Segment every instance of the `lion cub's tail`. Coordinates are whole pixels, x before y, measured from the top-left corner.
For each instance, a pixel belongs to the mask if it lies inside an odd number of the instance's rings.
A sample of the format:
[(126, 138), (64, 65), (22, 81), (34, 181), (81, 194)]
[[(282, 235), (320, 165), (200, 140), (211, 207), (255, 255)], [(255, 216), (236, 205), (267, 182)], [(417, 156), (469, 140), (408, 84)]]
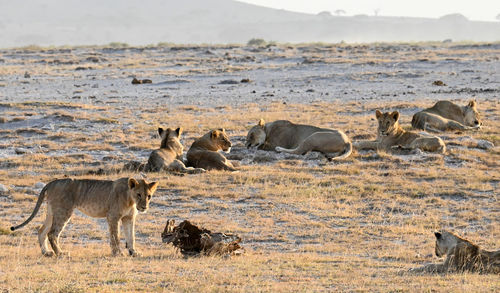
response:
[(343, 154), (339, 156), (330, 158), (327, 159), (330, 161), (337, 160), (341, 160), (346, 158), (350, 156), (352, 153), (353, 148), (352, 141), (351, 143), (350, 141), (346, 143), (346, 149), (345, 149)]
[(35, 207), (32, 213), (28, 219), (26, 221), (19, 225), (10, 227), (10, 231), (14, 231), (23, 227), (27, 224), (35, 217), (38, 212), (43, 201), (46, 197), (46, 192), (50, 183), (48, 184), (46, 184), (40, 193)]

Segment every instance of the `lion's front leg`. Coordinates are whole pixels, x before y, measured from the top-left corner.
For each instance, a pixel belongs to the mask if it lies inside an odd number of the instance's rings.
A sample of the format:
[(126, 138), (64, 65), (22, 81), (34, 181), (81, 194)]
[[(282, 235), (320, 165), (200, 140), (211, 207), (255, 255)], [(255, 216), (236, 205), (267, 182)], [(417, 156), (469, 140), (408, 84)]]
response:
[(126, 240), (126, 248), (128, 249), (129, 255), (134, 256), (139, 256), (140, 254), (139, 252), (135, 250), (135, 215), (131, 215), (133, 216), (126, 216), (122, 218), (122, 222), (125, 236)]
[(377, 150), (377, 149), (379, 146), (379, 142), (377, 141), (356, 141), (352, 143), (354, 148), (358, 150), (366, 150), (364, 149), (371, 150)]
[(444, 265), (442, 264), (428, 264), (418, 268), (413, 268), (408, 271), (410, 273), (440, 273), (444, 272)]
[(112, 255), (115, 256), (123, 255), (119, 246), (119, 242), (120, 240), (119, 236), (120, 232), (119, 219), (114, 217), (108, 217), (107, 219), (109, 227), (110, 239), (110, 244), (112, 251)]

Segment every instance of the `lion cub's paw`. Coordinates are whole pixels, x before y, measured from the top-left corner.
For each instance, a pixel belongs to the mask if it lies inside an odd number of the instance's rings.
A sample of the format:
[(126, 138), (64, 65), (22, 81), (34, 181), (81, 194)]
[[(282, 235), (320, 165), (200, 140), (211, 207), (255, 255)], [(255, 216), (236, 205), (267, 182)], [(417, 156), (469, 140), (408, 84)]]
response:
[(46, 251), (48, 252), (45, 252), (44, 251), (43, 256), (48, 257), (53, 257), (55, 255), (54, 252), (50, 251)]
[(130, 256), (135, 257), (139, 257), (143, 255), (139, 252), (134, 250), (130, 250), (128, 251)]

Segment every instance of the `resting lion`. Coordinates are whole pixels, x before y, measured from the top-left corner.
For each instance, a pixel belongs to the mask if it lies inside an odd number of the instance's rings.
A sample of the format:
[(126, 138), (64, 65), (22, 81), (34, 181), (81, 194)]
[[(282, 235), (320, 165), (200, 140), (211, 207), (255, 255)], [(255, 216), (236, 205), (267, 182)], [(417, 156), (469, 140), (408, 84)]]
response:
[(398, 148), (407, 149), (420, 149), (424, 151), (443, 153), (446, 151), (446, 147), (442, 139), (436, 136), (426, 135), (404, 130), (399, 124), (398, 122), (400, 115), (398, 111), (383, 113), (376, 109), (376, 117), (378, 121), (378, 139), (375, 141), (362, 141), (353, 143), (354, 147), (358, 149), (382, 149), (387, 151)]
[(161, 140), (161, 144), (159, 149), (153, 151), (150, 155), (147, 163), (144, 168), (144, 171), (149, 172), (158, 172), (163, 170), (190, 173), (201, 173), (206, 171), (201, 168), (186, 167), (182, 160), (183, 150), (184, 148), (179, 139), (182, 132), (182, 128), (178, 128), (174, 130), (170, 128), (164, 129), (160, 127), (158, 130)]
[(196, 168), (202, 168), (206, 170), (220, 170), (237, 171), (236, 167), (219, 152), (221, 150), (229, 154), (232, 145), (224, 129), (215, 129), (217, 130), (212, 130), (194, 141), (187, 153), (187, 165)]
[(412, 119), (412, 127), (416, 129), (428, 130), (433, 132), (473, 130), (480, 128), (482, 124), (477, 110), (475, 101), (471, 101), (465, 106), (460, 106), (448, 101), (438, 101), (433, 107), (425, 109), (415, 114)]
[[(28, 219), (20, 225), (11, 227), (12, 231), (21, 228), (30, 222), (36, 215), (44, 199), (48, 201), (46, 220), (38, 232), (38, 239), (43, 255), (50, 256), (64, 254), (58, 244), (59, 236), (72, 215), (73, 211), (77, 209), (89, 216), (97, 218), (107, 218), (110, 232), (110, 242), (113, 256), (122, 255), (119, 245), (119, 226), (121, 221), (124, 227), (124, 232), (126, 240), (126, 246), (130, 255), (137, 257), (138, 253), (135, 249), (135, 234), (134, 229), (137, 210), (144, 212), (148, 209), (150, 200), (158, 185), (158, 182), (148, 183), (142, 179), (138, 181), (133, 178), (122, 178), (114, 181), (102, 180), (92, 180), (60, 179), (52, 181), (45, 186), (40, 193), (34, 210)], [(48, 250), (47, 239), (50, 243), (53, 251)]]
[(247, 148), (254, 147), (265, 150), (274, 150), (278, 152), (285, 152), (295, 154), (303, 155), (311, 151), (317, 151), (322, 153), (331, 159), (342, 159), (348, 157), (352, 152), (352, 144), (347, 136), (342, 132), (338, 130), (317, 127), (309, 125), (295, 124), (286, 120), (279, 120), (269, 123), (265, 123), (263, 119), (260, 119), (257, 125), (251, 128), (247, 135), (246, 142)]
[(448, 231), (444, 231), (440, 232), (435, 232), (436, 241), (435, 248), (435, 253), (437, 257), (446, 256), (444, 263), (440, 264), (429, 264), (419, 268), (410, 269), (408, 272), (423, 273), (471, 272), (500, 274), (500, 250), (494, 251), (487, 251), (480, 248), (476, 245)]

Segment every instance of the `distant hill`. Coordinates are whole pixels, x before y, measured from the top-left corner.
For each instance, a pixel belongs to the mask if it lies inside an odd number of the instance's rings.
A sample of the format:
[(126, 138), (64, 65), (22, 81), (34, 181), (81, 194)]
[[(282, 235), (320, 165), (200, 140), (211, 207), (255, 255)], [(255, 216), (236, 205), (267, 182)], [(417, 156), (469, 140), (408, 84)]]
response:
[(112, 42), (122, 42), (134, 45), (155, 44), (159, 42), (188, 43), (245, 43), (252, 38), (260, 38), (281, 42), (311, 42), (316, 41), (329, 42), (418, 41), (443, 40), (500, 41), (500, 22), (483, 22), (469, 21), (461, 15), (450, 15), (438, 19), (366, 16), (331, 16), (326, 13), (315, 15), (268, 8), (229, 0), (145, 0), (141, 1), (123, 0), (42, 0), (38, 1), (26, 0), (0, 0), (0, 48), (30, 45), (82, 45), (105, 44)]

